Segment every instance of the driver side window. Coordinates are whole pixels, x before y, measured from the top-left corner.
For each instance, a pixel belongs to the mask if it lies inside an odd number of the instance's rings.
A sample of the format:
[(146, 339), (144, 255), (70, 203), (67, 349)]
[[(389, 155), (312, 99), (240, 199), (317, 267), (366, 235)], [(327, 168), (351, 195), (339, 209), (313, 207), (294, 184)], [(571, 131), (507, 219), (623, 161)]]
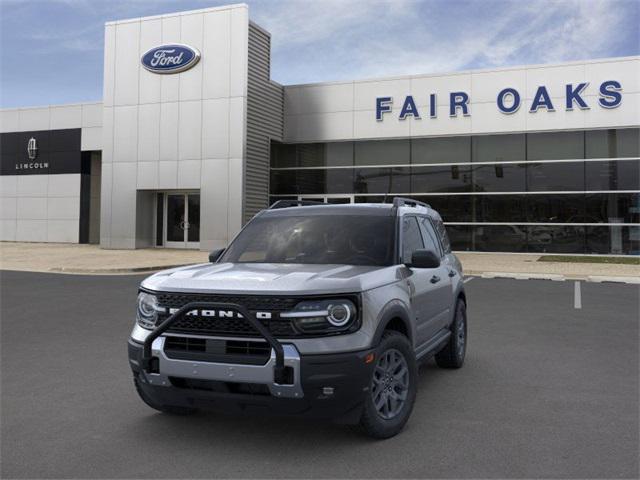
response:
[(424, 248), (423, 240), (420, 231), (416, 217), (411, 216), (407, 217), (405, 216), (403, 219), (402, 252), (402, 261), (406, 263), (411, 261), (412, 255), (415, 250), (422, 249)]

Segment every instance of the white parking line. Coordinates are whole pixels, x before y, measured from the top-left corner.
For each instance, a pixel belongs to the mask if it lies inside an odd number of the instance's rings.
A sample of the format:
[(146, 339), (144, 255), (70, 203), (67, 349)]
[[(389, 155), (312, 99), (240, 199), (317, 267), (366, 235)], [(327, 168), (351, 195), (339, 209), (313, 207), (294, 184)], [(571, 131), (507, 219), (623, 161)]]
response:
[(582, 308), (581, 295), (581, 285), (580, 281), (575, 281), (574, 286), (574, 308), (576, 309), (580, 309)]
[(476, 277), (468, 277), (464, 279), (463, 282), (463, 283), (467, 283), (474, 279)]

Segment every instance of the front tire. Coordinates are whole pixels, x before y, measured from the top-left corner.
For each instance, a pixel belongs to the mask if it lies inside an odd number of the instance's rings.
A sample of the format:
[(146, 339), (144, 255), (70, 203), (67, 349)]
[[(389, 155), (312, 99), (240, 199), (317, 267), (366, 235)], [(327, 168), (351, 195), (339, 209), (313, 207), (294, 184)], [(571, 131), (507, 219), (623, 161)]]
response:
[(370, 383), (369, 393), (366, 397), (360, 425), (364, 432), (373, 438), (384, 439), (397, 435), (402, 429), (408, 420), (414, 405), (417, 389), (417, 370), (415, 358), (411, 344), (405, 336), (397, 332), (387, 330), (384, 334), (375, 354), (376, 363), (373, 370)]
[(451, 335), (447, 343), (443, 349), (435, 355), (435, 359), (438, 366), (442, 368), (449, 368), (456, 369), (462, 367), (466, 355), (467, 337), (467, 327), (466, 304), (462, 299), (458, 299), (456, 306), (456, 311), (454, 320), (450, 327)]

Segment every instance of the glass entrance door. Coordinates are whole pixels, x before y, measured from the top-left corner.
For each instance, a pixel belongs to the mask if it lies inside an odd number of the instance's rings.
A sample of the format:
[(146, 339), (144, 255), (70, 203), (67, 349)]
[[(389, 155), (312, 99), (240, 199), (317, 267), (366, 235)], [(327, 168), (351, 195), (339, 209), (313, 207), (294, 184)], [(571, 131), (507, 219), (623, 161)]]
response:
[(200, 195), (197, 193), (168, 193), (164, 196), (165, 202), (164, 210), (166, 213), (164, 219), (165, 228), (164, 229), (165, 234), (164, 245), (170, 248), (199, 248), (200, 206)]

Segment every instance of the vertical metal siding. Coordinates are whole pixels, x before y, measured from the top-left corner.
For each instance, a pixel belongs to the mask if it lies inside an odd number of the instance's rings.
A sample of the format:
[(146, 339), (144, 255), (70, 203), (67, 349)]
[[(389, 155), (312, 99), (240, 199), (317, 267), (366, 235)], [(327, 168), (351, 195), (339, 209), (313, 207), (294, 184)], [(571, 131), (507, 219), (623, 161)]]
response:
[(283, 136), (283, 124), (284, 92), (282, 86), (270, 81), (270, 36), (254, 24), (250, 24), (249, 29), (248, 88), (247, 106), (246, 157), (244, 177), (244, 204), (243, 219), (245, 223), (249, 220), (259, 211), (268, 206), (270, 155), (270, 147), (271, 139), (281, 141)]

